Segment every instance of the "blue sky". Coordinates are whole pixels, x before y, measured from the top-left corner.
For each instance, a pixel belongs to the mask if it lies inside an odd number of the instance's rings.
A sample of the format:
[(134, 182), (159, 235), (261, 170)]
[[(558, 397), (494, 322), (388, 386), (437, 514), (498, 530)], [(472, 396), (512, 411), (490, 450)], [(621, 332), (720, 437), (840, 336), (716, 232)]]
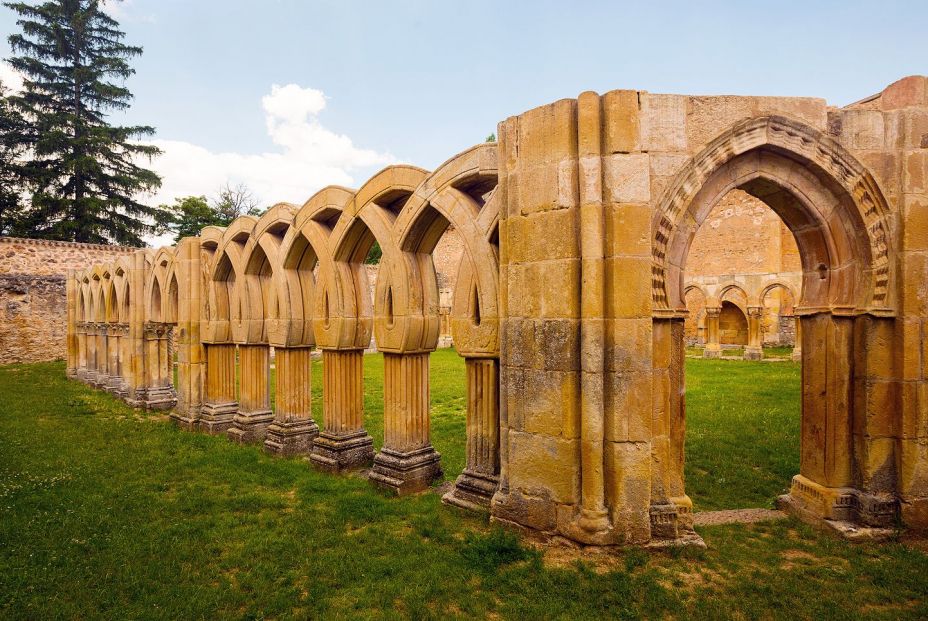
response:
[[(146, 48), (129, 83), (136, 100), (126, 116), (115, 121), (155, 125), (157, 142), (172, 155), (156, 167), (166, 178), (161, 200), (178, 193), (214, 193), (221, 178), (252, 184), (263, 202), (302, 201), (326, 182), (358, 185), (386, 163), (402, 160), (430, 169), (493, 132), (498, 121), (538, 105), (591, 90), (622, 88), (692, 94), (819, 95), (840, 106), (874, 93), (901, 76), (928, 72), (928, 2), (857, 1), (631, 2), (491, 2), (232, 0), (132, 0), (112, 7), (130, 42)], [(0, 7), (0, 33), (16, 30), (11, 11)], [(4, 36), (0, 56), (10, 55)]]

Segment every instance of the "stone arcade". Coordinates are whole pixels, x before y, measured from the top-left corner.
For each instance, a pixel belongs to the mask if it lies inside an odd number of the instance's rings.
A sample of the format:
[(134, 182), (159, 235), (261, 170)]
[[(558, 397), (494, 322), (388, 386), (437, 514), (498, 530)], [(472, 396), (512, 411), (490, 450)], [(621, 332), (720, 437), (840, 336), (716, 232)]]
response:
[[(451, 332), (467, 371), (467, 466), (444, 500), (463, 507), (488, 507), (492, 519), (540, 533), (598, 545), (696, 541), (684, 479), (684, 268), (693, 236), (722, 195), (740, 188), (775, 210), (795, 237), (803, 271), (794, 311), (801, 324), (802, 392), (801, 467), (783, 504), (806, 520), (848, 527), (928, 527), (928, 79), (903, 78), (875, 96), (840, 109), (818, 99), (660, 95), (637, 91), (587, 92), (507, 119), (498, 126), (499, 144), (481, 144), (450, 159), (432, 173), (410, 166), (389, 166), (357, 190), (327, 187), (300, 206), (278, 204), (258, 219), (242, 216), (226, 229), (210, 228), (170, 249), (146, 250), (68, 276), (68, 374), (148, 408), (172, 408), (176, 423), (287, 454), (310, 452), (312, 463), (332, 472), (372, 464), (371, 483), (401, 494), (422, 490), (440, 473), (440, 458), (429, 440), (429, 357), (439, 338), (438, 287), (431, 253), (449, 224), (457, 230), (465, 247), (453, 295)], [(373, 332), (385, 359), (384, 446), (376, 454), (363, 424), (361, 358)], [(324, 425), (310, 418), (310, 352), (322, 350)], [(372, 300), (363, 261), (375, 239), (384, 252)], [(276, 357), (276, 410), (269, 402), (270, 348)], [(176, 348), (178, 380), (173, 382), (172, 349)]]

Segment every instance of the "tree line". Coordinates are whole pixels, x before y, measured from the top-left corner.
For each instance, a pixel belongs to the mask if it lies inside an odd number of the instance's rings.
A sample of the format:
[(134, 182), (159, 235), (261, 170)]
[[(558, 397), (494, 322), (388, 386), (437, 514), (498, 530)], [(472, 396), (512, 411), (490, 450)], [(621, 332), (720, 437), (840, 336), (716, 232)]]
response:
[(4, 6), (16, 13), (20, 31), (7, 37), (14, 54), (6, 61), (25, 78), (21, 92), (13, 92), (0, 83), (0, 234), (78, 242), (145, 246), (144, 237), (173, 232), (176, 238), (197, 234), (204, 225), (225, 225), (241, 214), (261, 211), (246, 187), (226, 184), (211, 201), (200, 195), (177, 199), (173, 205), (148, 206), (139, 199), (152, 194), (162, 185), (158, 174), (143, 166), (161, 153), (157, 147), (140, 141), (154, 134), (154, 128), (146, 125), (122, 126), (110, 124), (109, 115), (129, 108), (132, 97), (124, 82), (135, 73), (129, 62), (143, 53), (141, 47), (127, 44), (117, 21), (101, 9), (99, 0), (51, 0), (37, 3), (3, 2)]

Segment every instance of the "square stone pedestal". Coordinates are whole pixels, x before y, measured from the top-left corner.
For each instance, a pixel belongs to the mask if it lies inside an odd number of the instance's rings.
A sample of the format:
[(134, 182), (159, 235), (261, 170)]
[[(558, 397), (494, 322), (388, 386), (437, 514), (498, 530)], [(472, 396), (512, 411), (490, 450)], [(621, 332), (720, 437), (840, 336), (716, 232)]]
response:
[(165, 386), (145, 389), (136, 393), (136, 399), (139, 406), (149, 410), (165, 410), (170, 409), (176, 406), (176, 394), (171, 386)]
[(229, 402), (225, 403), (207, 403), (202, 406), (198, 423), (198, 429), (212, 435), (217, 435), (225, 433), (232, 426), (234, 417), (238, 410), (238, 402)]
[(447, 504), (474, 511), (489, 511), (490, 501), (499, 486), (499, 477), (495, 475), (487, 475), (465, 469), (455, 482), (454, 487), (442, 497), (442, 502)]
[(746, 347), (744, 351), (744, 360), (759, 361), (763, 359), (763, 352), (761, 348), (750, 347)]
[(314, 441), (319, 434), (319, 426), (311, 419), (305, 419), (297, 421), (283, 422), (276, 421), (267, 427), (264, 444), (265, 450), (269, 453), (284, 456), (289, 456), (310, 453)]
[(178, 427), (187, 431), (196, 431), (199, 427), (199, 420), (196, 413), (184, 413), (175, 411), (170, 414), (171, 421)]
[(241, 444), (257, 443), (263, 441), (265, 437), (267, 428), (273, 421), (274, 416), (272, 410), (263, 410), (245, 413), (239, 412), (233, 418), (232, 426), (227, 430), (227, 435), (231, 441)]
[(366, 467), (372, 463), (374, 451), (372, 438), (363, 429), (350, 434), (340, 435), (325, 431), (321, 432), (313, 441), (310, 460), (315, 467), (321, 470), (334, 473)]
[(418, 492), (427, 489), (433, 481), (441, 476), (440, 455), (430, 445), (410, 452), (402, 453), (385, 447), (375, 455), (370, 480), (375, 486), (398, 495), (404, 495)]

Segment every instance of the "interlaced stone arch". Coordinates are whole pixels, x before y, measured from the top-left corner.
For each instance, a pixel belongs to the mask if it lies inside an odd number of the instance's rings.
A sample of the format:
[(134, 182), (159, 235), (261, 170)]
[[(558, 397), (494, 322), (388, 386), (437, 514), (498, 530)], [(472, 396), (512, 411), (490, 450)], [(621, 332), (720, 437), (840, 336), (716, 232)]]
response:
[(892, 315), (894, 277), (889, 210), (873, 176), (835, 141), (816, 130), (784, 117), (774, 116), (746, 120), (719, 136), (691, 160), (671, 183), (659, 203), (652, 223), (652, 295), (655, 314), (663, 315), (683, 308), (680, 297), (684, 260), (694, 233), (716, 202), (732, 189), (741, 188), (770, 205), (794, 232), (804, 260), (804, 295), (816, 308), (833, 307), (848, 312), (865, 312), (879, 316)]

